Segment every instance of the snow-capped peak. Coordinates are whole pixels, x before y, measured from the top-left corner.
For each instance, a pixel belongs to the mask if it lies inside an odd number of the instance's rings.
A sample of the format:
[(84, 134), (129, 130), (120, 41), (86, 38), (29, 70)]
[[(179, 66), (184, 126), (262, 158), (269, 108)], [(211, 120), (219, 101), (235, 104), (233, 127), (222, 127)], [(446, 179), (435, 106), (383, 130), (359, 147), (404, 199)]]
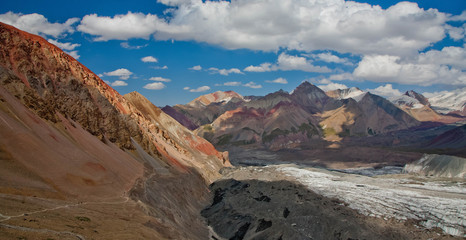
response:
[(229, 102), (234, 98), (241, 99), (242, 101), (243, 97), (243, 96), (235, 92), (231, 91), (224, 91), (226, 92), (220, 91), (200, 96), (189, 103), (188, 104), (188, 105), (195, 106), (207, 106), (212, 103), (223, 103), (225, 104)]
[(421, 104), (419, 100), (411, 96), (405, 95), (401, 95), (401, 96), (393, 100), (392, 101), (393, 104), (400, 106), (404, 105), (414, 109), (418, 109), (423, 107), (426, 105)]
[(347, 99), (351, 98), (357, 101), (360, 101), (364, 96), (366, 92), (359, 89), (360, 88), (354, 87), (350, 87), (352, 88), (343, 89), (339, 89), (331, 91), (326, 92), (327, 95), (331, 97), (339, 100), (343, 99)]
[(432, 108), (438, 112), (446, 114), (453, 111), (464, 111), (466, 107), (466, 87), (452, 91), (446, 91), (431, 93), (423, 93), (427, 96)]

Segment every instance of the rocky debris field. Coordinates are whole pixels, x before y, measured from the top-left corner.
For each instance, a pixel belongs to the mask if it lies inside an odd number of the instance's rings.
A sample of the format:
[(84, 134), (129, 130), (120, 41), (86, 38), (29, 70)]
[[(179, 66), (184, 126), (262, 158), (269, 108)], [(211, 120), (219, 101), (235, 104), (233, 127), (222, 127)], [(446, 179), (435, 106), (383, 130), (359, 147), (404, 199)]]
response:
[(211, 205), (202, 210), (202, 214), (216, 234), (212, 239), (389, 239), (460, 239), (465, 236), (466, 202), (466, 190), (464, 182), (442, 181), (405, 175), (389, 175), (372, 177), (336, 172), (313, 168), (300, 168), (294, 165), (276, 165), (263, 167), (240, 167), (223, 171), (224, 177), (210, 186), (213, 195)]

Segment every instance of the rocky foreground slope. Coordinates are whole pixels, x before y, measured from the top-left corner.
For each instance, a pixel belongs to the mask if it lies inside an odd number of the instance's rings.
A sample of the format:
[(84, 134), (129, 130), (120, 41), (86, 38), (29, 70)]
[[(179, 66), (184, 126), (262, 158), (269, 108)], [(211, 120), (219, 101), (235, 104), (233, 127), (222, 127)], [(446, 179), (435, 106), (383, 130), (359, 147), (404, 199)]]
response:
[(218, 169), (229, 164), (227, 154), (219, 152), (207, 141), (195, 135), (137, 93), (121, 96), (87, 68), (55, 46), (38, 36), (32, 35), (0, 22), (0, 159), (0, 235), (14, 237), (28, 236), (62, 238), (128, 239), (132, 236), (156, 239), (172, 238), (181, 239), (206, 239), (208, 231), (199, 213), (208, 195), (206, 185), (219, 177)]

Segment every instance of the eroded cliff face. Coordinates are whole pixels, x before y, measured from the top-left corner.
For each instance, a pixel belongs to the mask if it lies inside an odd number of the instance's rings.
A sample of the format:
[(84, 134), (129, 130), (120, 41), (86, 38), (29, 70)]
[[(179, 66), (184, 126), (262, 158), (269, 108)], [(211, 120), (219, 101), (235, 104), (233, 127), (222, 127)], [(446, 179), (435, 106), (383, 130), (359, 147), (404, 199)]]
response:
[[(122, 198), (121, 205), (133, 207), (136, 215), (141, 216), (134, 224), (141, 223), (148, 231), (147, 236), (162, 238), (193, 239), (192, 234), (201, 239), (208, 233), (199, 214), (208, 192), (206, 185), (219, 177), (218, 169), (229, 165), (228, 154), (219, 152), (207, 141), (195, 135), (159, 109), (137, 92), (122, 96), (76, 60), (42, 38), (19, 30), (0, 22), (0, 156), (4, 161), (0, 161), (0, 192), (1, 196), (30, 196), (47, 199), (60, 199), (64, 201), (94, 201), (100, 204), (121, 204), (106, 199)], [(100, 226), (108, 226), (119, 220), (111, 218)], [(10, 223), (15, 217), (7, 217), (1, 220)], [(109, 213), (102, 209), (102, 214), (94, 213), (101, 217)], [(80, 207), (79, 203), (64, 205)], [(69, 212), (64, 211), (59, 213), (66, 216)], [(10, 209), (17, 211), (13, 204)]]

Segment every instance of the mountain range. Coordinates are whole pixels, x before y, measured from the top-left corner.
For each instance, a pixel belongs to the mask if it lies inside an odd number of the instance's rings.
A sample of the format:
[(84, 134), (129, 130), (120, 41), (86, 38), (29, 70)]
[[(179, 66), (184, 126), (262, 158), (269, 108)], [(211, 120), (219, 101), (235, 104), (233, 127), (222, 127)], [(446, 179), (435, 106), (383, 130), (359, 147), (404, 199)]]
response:
[[(262, 145), (272, 149), (294, 148), (301, 143), (309, 142), (315, 139), (322, 139), (330, 141), (341, 141), (343, 137), (362, 136), (370, 136), (403, 130), (419, 126), (424, 122), (452, 123), (464, 120), (461, 112), (454, 108), (446, 115), (433, 110), (440, 108), (436, 100), (437, 107), (433, 107), (427, 98), (420, 94), (410, 90), (397, 98), (389, 100), (357, 88), (341, 89), (325, 92), (309, 82), (304, 82), (290, 93), (281, 90), (262, 97), (244, 97), (234, 92), (217, 92), (202, 96), (185, 105), (167, 106), (161, 109), (186, 126), (195, 131), (199, 135), (207, 139), (217, 146), (228, 144), (239, 145)], [(464, 101), (461, 94), (457, 96), (449, 95), (449, 98)]]
[[(297, 143), (305, 142), (315, 139), (323, 139), (331, 141), (338, 141), (347, 136), (368, 136), (401, 130), (418, 126), (425, 121), (457, 122), (462, 118), (442, 115), (431, 109), (427, 99), (421, 95), (414, 92), (409, 92), (392, 102), (381, 97), (355, 88), (325, 92), (317, 87), (307, 82), (303, 82), (291, 94), (283, 91), (272, 93), (263, 97), (245, 98), (233, 92), (218, 92), (202, 96), (185, 105), (177, 105), (173, 107), (166, 107), (162, 109), (182, 123), (194, 123), (188, 127), (198, 126), (197, 133), (217, 145), (230, 144), (244, 145), (251, 144), (262, 144), (274, 149), (278, 149), (296, 146)], [(202, 99), (215, 99), (215, 101), (202, 101)]]

